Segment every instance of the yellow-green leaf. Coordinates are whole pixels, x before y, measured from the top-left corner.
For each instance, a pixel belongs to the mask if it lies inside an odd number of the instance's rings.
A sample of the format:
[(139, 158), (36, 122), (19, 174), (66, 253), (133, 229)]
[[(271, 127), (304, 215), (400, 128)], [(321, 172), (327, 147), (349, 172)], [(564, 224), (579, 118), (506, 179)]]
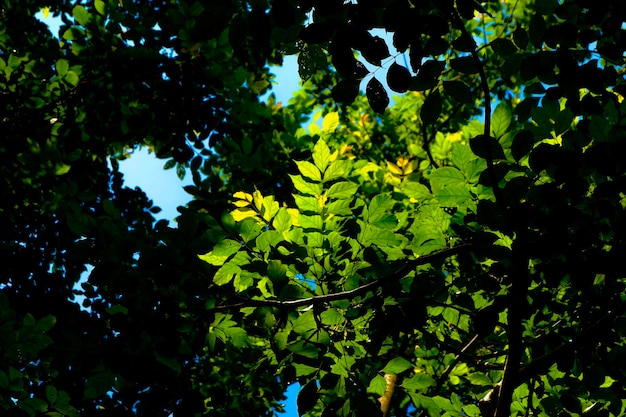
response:
[(219, 266), (224, 264), (229, 257), (235, 253), (240, 249), (241, 245), (240, 243), (230, 239), (225, 239), (217, 244), (212, 251), (206, 254), (202, 255), (198, 255), (200, 259), (212, 265)]
[(299, 171), (300, 171), (301, 175), (314, 181), (321, 181), (321, 173), (320, 169), (313, 164), (307, 161), (295, 161)]
[(329, 148), (325, 142), (321, 139), (314, 145), (313, 155), (313, 159), (315, 164), (321, 173), (323, 173), (329, 165), (331, 157), (331, 153)]
[(55, 170), (55, 175), (63, 175), (69, 172), (71, 166), (63, 163), (59, 163), (61, 164), (57, 164)]
[(78, 5), (73, 8), (73, 15), (77, 23), (78, 23), (83, 26), (89, 21), (90, 16), (89, 12), (85, 9), (85, 7), (81, 5)]
[(322, 131), (325, 133), (333, 132), (339, 125), (339, 116), (338, 112), (331, 112), (324, 117), (322, 124)]

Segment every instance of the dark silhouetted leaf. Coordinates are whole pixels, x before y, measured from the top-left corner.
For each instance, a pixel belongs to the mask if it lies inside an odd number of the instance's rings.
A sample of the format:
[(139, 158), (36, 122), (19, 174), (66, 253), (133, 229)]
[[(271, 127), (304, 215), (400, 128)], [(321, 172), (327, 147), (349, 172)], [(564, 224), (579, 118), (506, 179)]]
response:
[(300, 34), (300, 38), (303, 42), (313, 44), (318, 44), (326, 42), (330, 40), (335, 30), (335, 26), (328, 22), (320, 22), (322, 23), (315, 22), (303, 28)]
[(442, 38), (438, 37), (431, 37), (424, 46), (424, 53), (433, 56), (437, 56), (443, 54), (448, 50), (449, 46), (448, 41)]
[(421, 108), (420, 115), (421, 120), (425, 124), (435, 124), (441, 112), (442, 108), (442, 99), (440, 94), (438, 90), (434, 90), (433, 92), (429, 94)]
[(399, 93), (403, 93), (407, 91), (410, 85), (411, 81), (411, 75), (409, 71), (404, 67), (394, 62), (390, 67), (387, 73), (387, 82), (390, 89)]
[(332, 98), (336, 101), (340, 103), (347, 104), (351, 104), (357, 97), (359, 92), (360, 80), (356, 79), (344, 79), (336, 84), (332, 89), (331, 94)]
[(317, 384), (315, 380), (312, 380), (302, 387), (298, 394), (297, 401), (298, 413), (300, 417), (304, 415), (314, 407), (317, 402), (319, 397)]
[(282, 28), (288, 28), (294, 24), (296, 19), (296, 8), (294, 3), (289, 0), (274, 0), (271, 5), (270, 13), (276, 25)]
[(470, 140), (470, 146), (474, 154), (480, 157), (485, 159), (489, 158), (493, 160), (500, 159), (504, 159), (505, 157), (502, 147), (498, 141), (494, 138), (490, 136), (478, 135)]
[(528, 34), (525, 28), (517, 28), (513, 33), (513, 41), (518, 48), (522, 50), (524, 50), (528, 44), (529, 39), (528, 38)]
[(450, 64), (453, 69), (459, 72), (467, 74), (474, 74), (479, 72), (479, 69), (476, 64), (473, 57), (469, 56), (465, 56), (467, 57), (462, 57), (450, 60)]
[(327, 66), (326, 55), (320, 47), (316, 45), (305, 45), (298, 56), (298, 71), (301, 78), (306, 81), (318, 71), (326, 68)]
[(493, 51), (497, 54), (502, 56), (506, 56), (511, 54), (517, 51), (517, 47), (515, 45), (511, 40), (504, 38), (500, 38), (493, 41), (490, 45)]
[(363, 64), (357, 60), (351, 47), (341, 42), (332, 42), (330, 48), (330, 52), (333, 65), (339, 74), (346, 78), (356, 78), (360, 79), (366, 76), (369, 72)]
[(471, 52), (476, 46), (475, 42), (471, 41), (470, 41), (464, 36), (460, 36), (460, 37), (456, 39), (452, 42), (452, 46), (456, 51), (467, 52)]
[(443, 84), (444, 92), (455, 100), (460, 103), (470, 103), (472, 100), (472, 96), (470, 88), (462, 81), (452, 80), (454, 81), (445, 81)]
[(529, 39), (532, 45), (540, 50), (543, 43), (543, 37), (546, 30), (546, 24), (543, 17), (539, 14), (534, 14), (531, 18), (529, 26)]
[(385, 110), (389, 104), (389, 98), (386, 91), (381, 83), (374, 77), (372, 77), (367, 84), (366, 91), (366, 95), (369, 103), (372, 109), (379, 114), (383, 114)]
[(424, 52), (421, 44), (418, 40), (411, 43), (409, 51), (409, 61), (414, 73), (415, 72), (418, 72), (422, 66), (422, 61), (424, 57)]
[(382, 60), (390, 56), (388, 47), (384, 39), (377, 36), (370, 35), (369, 32), (364, 32), (368, 35), (360, 40), (356, 47), (367, 61), (376, 66), (380, 66)]
[(524, 156), (528, 154), (531, 150), (535, 143), (534, 136), (532, 132), (528, 130), (523, 130), (515, 135), (511, 147), (512, 156), (518, 161)]

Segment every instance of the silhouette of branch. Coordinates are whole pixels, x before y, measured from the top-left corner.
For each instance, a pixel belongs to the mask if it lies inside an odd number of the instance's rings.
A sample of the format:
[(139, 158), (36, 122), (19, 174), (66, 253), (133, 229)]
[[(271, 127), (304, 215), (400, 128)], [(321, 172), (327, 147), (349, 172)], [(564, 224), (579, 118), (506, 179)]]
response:
[(238, 295), (242, 302), (227, 305), (217, 306), (210, 310), (224, 310), (237, 309), (245, 307), (264, 306), (283, 308), (294, 308), (304, 306), (316, 305), (338, 300), (349, 299), (363, 294), (383, 286), (388, 283), (398, 280), (404, 277), (418, 266), (426, 264), (449, 257), (471, 248), (474, 245), (468, 244), (464, 244), (445, 249), (428, 255), (421, 256), (413, 260), (407, 262), (394, 272), (382, 278), (370, 282), (351, 290), (299, 299), (289, 300), (255, 299), (246, 299)]

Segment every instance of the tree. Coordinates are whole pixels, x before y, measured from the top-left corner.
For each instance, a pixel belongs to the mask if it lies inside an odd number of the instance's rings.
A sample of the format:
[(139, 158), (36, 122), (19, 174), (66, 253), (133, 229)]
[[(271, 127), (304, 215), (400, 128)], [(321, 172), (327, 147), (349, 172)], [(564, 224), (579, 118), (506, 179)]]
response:
[[(0, 5), (0, 54), (2, 114), (2, 256), (6, 264), (0, 285), (0, 406), (17, 415), (271, 415), (289, 382), (300, 381), (299, 414), (328, 416), (473, 415), (622, 415), (624, 408), (624, 275), (619, 261), (625, 245), (624, 94), (625, 15), (618, 4), (586, 1), (345, 1), (157, 2), (98, 0), (84, 3), (27, 1)], [(191, 199), (173, 224), (152, 218), (158, 210), (141, 190), (126, 188), (117, 163), (138, 146), (146, 147), (181, 176), (192, 175)], [(272, 87), (267, 65), (296, 52), (303, 87), (287, 105), (259, 98)], [(32, 16), (43, 7), (64, 21), (57, 40)], [(390, 97), (381, 80), (400, 96)], [(73, 297), (83, 295), (82, 309)]]

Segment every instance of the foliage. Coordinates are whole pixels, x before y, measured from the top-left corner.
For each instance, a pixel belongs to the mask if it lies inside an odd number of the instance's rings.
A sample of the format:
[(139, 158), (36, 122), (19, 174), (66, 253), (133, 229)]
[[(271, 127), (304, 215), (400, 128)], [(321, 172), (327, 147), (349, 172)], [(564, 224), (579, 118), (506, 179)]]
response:
[[(621, 261), (625, 246), (626, 168), (621, 157), (625, 141), (624, 69), (626, 17), (617, 3), (585, 1), (357, 1), (285, 0), (238, 2), (140, 1), (40, 2), (0, 2), (1, 175), (2, 258), (6, 260), (0, 284), (0, 407), (12, 415), (121, 416), (271, 415), (279, 406), (287, 384), (298, 381), (302, 387), (297, 400), (300, 415), (389, 416), (623, 415), (624, 411), (625, 279)], [(192, 197), (173, 224), (153, 217), (159, 211), (141, 190), (126, 188), (118, 164), (140, 145), (148, 149), (181, 177), (190, 174), (194, 184), (184, 188)], [(273, 79), (267, 64), (279, 64), (286, 54), (297, 54), (302, 87), (286, 104), (269, 94)], [(64, 22), (56, 39), (33, 15), (41, 9)]]

